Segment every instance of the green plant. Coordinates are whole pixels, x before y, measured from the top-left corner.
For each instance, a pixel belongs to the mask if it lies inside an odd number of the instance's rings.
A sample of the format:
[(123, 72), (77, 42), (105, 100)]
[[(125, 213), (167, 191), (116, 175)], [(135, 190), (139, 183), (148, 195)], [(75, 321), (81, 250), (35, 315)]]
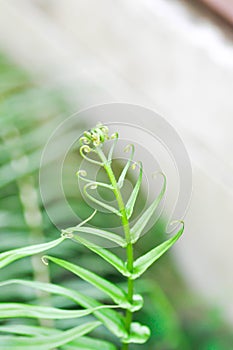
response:
[[(88, 161), (103, 168), (108, 176), (109, 182), (100, 182), (86, 178), (86, 172), (80, 169), (76, 175), (85, 182), (84, 191), (89, 200), (103, 207), (110, 212), (115, 214), (121, 220), (124, 236), (117, 235), (116, 233), (84, 225), (94, 217), (96, 211), (86, 220), (80, 224), (62, 231), (60, 238), (50, 242), (12, 250), (0, 254), (0, 269), (16, 260), (43, 252), (60, 244), (67, 239), (71, 239), (83, 245), (98, 255), (117, 270), (127, 281), (127, 290), (92, 272), (68, 261), (49, 255), (42, 257), (45, 263), (51, 262), (78, 276), (106, 294), (115, 303), (112, 305), (101, 303), (95, 299), (74, 290), (52, 283), (47, 283), (15, 279), (1, 282), (0, 286), (17, 284), (68, 298), (83, 308), (71, 310), (52, 307), (19, 303), (1, 303), (0, 318), (30, 317), (43, 319), (64, 320), (70, 318), (80, 318), (91, 314), (97, 319), (64, 331), (48, 327), (17, 325), (4, 325), (0, 327), (0, 332), (16, 334), (16, 336), (4, 335), (0, 337), (0, 342), (6, 350), (34, 349), (38, 350), (51, 349), (58, 347), (65, 349), (116, 349), (115, 345), (105, 341), (84, 336), (102, 324), (122, 342), (122, 350), (127, 350), (130, 343), (137, 343), (141, 344), (147, 341), (150, 335), (150, 331), (148, 327), (137, 322), (133, 318), (134, 313), (143, 307), (143, 297), (135, 293), (134, 282), (138, 278), (176, 242), (183, 232), (184, 226), (171, 238), (138, 258), (134, 259), (134, 247), (140, 236), (159, 204), (166, 189), (166, 177), (162, 175), (164, 179), (163, 187), (159, 195), (140, 217), (135, 224), (131, 227), (129, 220), (133, 213), (135, 204), (141, 187), (143, 170), (141, 162), (133, 163), (134, 145), (128, 146), (126, 150), (132, 152), (117, 181), (112, 165), (112, 160), (114, 149), (117, 143), (118, 137), (117, 132), (110, 137), (107, 127), (98, 124), (97, 127), (85, 132), (81, 140), (80, 154)], [(80, 233), (85, 233), (103, 238), (112, 242), (122, 248), (126, 253), (126, 262), (110, 250), (92, 243)], [(125, 204), (122, 195), (122, 188), (128, 171), (131, 165), (139, 170), (138, 178), (131, 194)], [(96, 188), (103, 188), (113, 192), (119, 207), (114, 207), (99, 200), (90, 194), (90, 190)], [(106, 156), (105, 144), (109, 141), (111, 145), (110, 150)], [(89, 157), (92, 153), (94, 157)]]

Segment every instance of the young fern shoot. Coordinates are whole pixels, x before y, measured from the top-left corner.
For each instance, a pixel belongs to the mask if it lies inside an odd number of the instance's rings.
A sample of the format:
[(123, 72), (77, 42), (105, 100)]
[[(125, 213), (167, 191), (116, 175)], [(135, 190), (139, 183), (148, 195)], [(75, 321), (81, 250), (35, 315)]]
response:
[[(51, 262), (72, 273), (95, 287), (108, 296), (113, 301), (112, 305), (103, 304), (91, 297), (69, 288), (52, 283), (47, 283), (17, 279), (6, 280), (0, 283), (0, 288), (14, 284), (46, 292), (70, 299), (77, 304), (78, 310), (66, 310), (57, 308), (17, 303), (1, 303), (0, 319), (23, 317), (59, 319), (78, 318), (91, 314), (97, 319), (72, 328), (67, 330), (61, 330), (43, 327), (8, 324), (0, 326), (0, 332), (7, 333), (11, 335), (0, 335), (0, 342), (5, 350), (32, 350), (48, 350), (69, 345), (77, 350), (90, 350), (97, 349), (116, 350), (116, 346), (108, 341), (88, 337), (87, 334), (102, 324), (115, 336), (119, 339), (122, 345), (121, 350), (128, 350), (131, 343), (144, 344), (150, 336), (150, 331), (148, 327), (134, 321), (134, 313), (143, 307), (143, 299), (141, 295), (135, 294), (134, 281), (138, 278), (175, 243), (182, 234), (184, 229), (184, 225), (182, 221), (180, 230), (172, 237), (149, 251), (135, 260), (134, 255), (134, 247), (147, 224), (155, 212), (166, 190), (166, 179), (163, 173), (163, 186), (158, 196), (143, 213), (132, 227), (129, 220), (132, 215), (142, 182), (143, 169), (142, 162), (133, 162), (134, 152), (134, 146), (130, 145), (125, 148), (125, 152), (130, 152), (129, 158), (117, 180), (112, 165), (113, 155), (118, 139), (118, 133), (109, 136), (108, 128), (103, 125), (97, 125), (96, 127), (84, 133), (80, 140), (81, 144), (80, 152), (84, 159), (93, 164), (103, 168), (109, 179), (108, 183), (100, 182), (87, 178), (87, 173), (83, 170), (77, 171), (77, 176), (84, 181), (84, 192), (89, 200), (119, 217), (121, 221), (124, 233), (123, 237), (113, 232), (86, 225), (93, 217), (97, 213), (96, 209), (91, 216), (78, 225), (62, 230), (61, 237), (50, 242), (11, 250), (0, 254), (0, 269), (19, 259), (37, 254), (53, 248), (60, 244), (66, 239), (71, 239), (83, 245), (99, 256), (116, 269), (127, 281), (127, 290), (87, 269), (65, 260), (49, 255), (43, 256), (43, 263)], [(92, 243), (80, 233), (91, 235), (110, 241), (126, 251), (126, 263), (110, 250)], [(131, 166), (140, 170), (134, 188), (125, 204), (122, 191), (127, 173)], [(114, 194), (117, 204), (117, 208), (92, 196), (91, 191), (99, 187), (109, 189)], [(110, 139), (112, 143), (110, 150), (106, 152), (104, 145)], [(121, 309), (124, 313), (118, 311), (113, 309)], [(85, 310), (79, 310), (81, 305)], [(91, 157), (92, 152), (96, 157)]]
[[(126, 152), (131, 151), (129, 158), (120, 175), (118, 181), (112, 168), (112, 162), (113, 152), (118, 140), (118, 133), (109, 136), (109, 131), (106, 126), (99, 124), (94, 128), (84, 133), (80, 140), (81, 144), (80, 151), (81, 155), (88, 161), (103, 167), (109, 179), (110, 184), (101, 183), (87, 178), (86, 172), (81, 170), (77, 173), (78, 177), (87, 182), (84, 188), (85, 195), (93, 202), (103, 207), (121, 218), (122, 226), (124, 233), (124, 238), (121, 243), (117, 242), (117, 238), (114, 240), (115, 234), (91, 228), (92, 234), (101, 235), (107, 239), (113, 240), (120, 245), (126, 250), (126, 255), (127, 259), (126, 264), (113, 254), (105, 249), (98, 247), (94, 247), (84, 239), (75, 234), (74, 238), (89, 248), (111, 264), (123, 275), (127, 277), (127, 303), (128, 307), (123, 306), (123, 303), (118, 305), (126, 308), (124, 320), (125, 329), (127, 336), (122, 339), (122, 350), (127, 350), (130, 343), (143, 343), (150, 337), (150, 331), (147, 327), (133, 321), (133, 313), (142, 307), (143, 300), (141, 296), (134, 294), (134, 280), (139, 277), (163, 254), (173, 245), (183, 232), (184, 227), (182, 221), (182, 227), (176, 235), (167, 241), (163, 243), (135, 261), (134, 260), (134, 246), (143, 230), (158, 206), (166, 190), (166, 177), (162, 174), (164, 181), (163, 187), (159, 195), (132, 228), (130, 225), (129, 220), (133, 212), (135, 203), (142, 183), (143, 167), (141, 162), (133, 163), (134, 149), (134, 145), (128, 145), (125, 149)], [(130, 166), (135, 169), (137, 165), (140, 168), (138, 178), (127, 203), (124, 203), (121, 191), (128, 171)], [(105, 187), (109, 189), (114, 193), (118, 205), (118, 209), (98, 200), (89, 193), (87, 189), (94, 189), (98, 187)], [(107, 155), (104, 150), (104, 143), (109, 140), (113, 140), (113, 143)], [(68, 230), (72, 232), (78, 231), (88, 232), (88, 228), (79, 226)], [(90, 153), (94, 153), (98, 160), (89, 157)]]

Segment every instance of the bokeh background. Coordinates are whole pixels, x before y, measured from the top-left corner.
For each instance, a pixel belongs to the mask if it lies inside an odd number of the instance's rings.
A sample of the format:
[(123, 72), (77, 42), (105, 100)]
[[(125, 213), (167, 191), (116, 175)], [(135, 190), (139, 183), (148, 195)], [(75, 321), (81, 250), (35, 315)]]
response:
[[(118, 1), (32, 0), (0, 0), (0, 124), (1, 146), (0, 161), (1, 165), (0, 174), (1, 199), (0, 204), (0, 234), (2, 251), (31, 243), (47, 240), (60, 234), (48, 218), (41, 202), (38, 186), (38, 176), (41, 153), (51, 132), (72, 113), (94, 104), (110, 102), (126, 102), (144, 105), (157, 111), (166, 118), (180, 134), (188, 150), (193, 168), (193, 193), (189, 210), (185, 219), (186, 227), (185, 234), (173, 250), (159, 261), (138, 289), (146, 292), (145, 309), (140, 316), (152, 329), (152, 339), (141, 349), (172, 349), (231, 350), (233, 346), (232, 326), (233, 322), (233, 256), (232, 252), (233, 180), (233, 123), (232, 119), (233, 107), (233, 5), (233, 1), (135, 0)], [(1, 273), (1, 279), (17, 277), (49, 280), (49, 273), (40, 261), (40, 257), (33, 257), (29, 264), (27, 259), (13, 264)], [(93, 267), (98, 271), (118, 282), (118, 276), (85, 250), (67, 243), (66, 250), (57, 251), (57, 255), (68, 254), (73, 260), (79, 254), (82, 263)], [(64, 275), (58, 270), (51, 273), (55, 281), (71, 285), (97, 297), (102, 297), (86, 284)], [(22, 287), (0, 293), (1, 300), (34, 300), (37, 296)], [(148, 233), (137, 251), (149, 249), (156, 232), (158, 242), (163, 239), (163, 223), (159, 222), (152, 232)], [(67, 187), (71, 202), (79, 207), (85, 218), (91, 210), (78, 200), (68, 180)], [(62, 205), (57, 198), (51, 198), (51, 206), (58, 212), (62, 214)], [(77, 156), (71, 154), (69, 163), (72, 170)], [(100, 337), (110, 337), (102, 328)], [(64, 328), (70, 326), (69, 322), (57, 325)], [(60, 300), (54, 300), (60, 305), (66, 305)], [(53, 163), (60, 154), (54, 154)]]

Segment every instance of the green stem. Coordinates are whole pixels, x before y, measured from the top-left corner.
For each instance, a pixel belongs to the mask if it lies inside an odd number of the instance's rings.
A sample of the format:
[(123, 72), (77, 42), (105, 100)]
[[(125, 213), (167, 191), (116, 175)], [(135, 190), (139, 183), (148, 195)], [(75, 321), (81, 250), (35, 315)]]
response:
[[(119, 210), (122, 216), (121, 218), (127, 244), (126, 250), (127, 256), (127, 267), (132, 274), (133, 270), (133, 263), (134, 259), (133, 254), (133, 246), (131, 242), (130, 228), (123, 199), (118, 185), (115, 176), (111, 167), (111, 163), (108, 161), (103, 152), (99, 147), (97, 151), (104, 165), (104, 167), (112, 185), (115, 196), (118, 203)], [(134, 284), (132, 279), (128, 277), (128, 291), (127, 293), (129, 302), (132, 303), (133, 301)], [(132, 320), (132, 312), (127, 308), (125, 318), (125, 324), (127, 332), (129, 333)], [(124, 343), (122, 346), (122, 350), (128, 350), (128, 344)]]

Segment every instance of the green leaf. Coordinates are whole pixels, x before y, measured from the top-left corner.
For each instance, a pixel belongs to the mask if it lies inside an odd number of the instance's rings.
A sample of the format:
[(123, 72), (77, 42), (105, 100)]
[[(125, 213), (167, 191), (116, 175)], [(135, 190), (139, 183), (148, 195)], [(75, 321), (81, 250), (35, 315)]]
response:
[(96, 245), (93, 246), (91, 242), (78, 236), (76, 236), (73, 238), (85, 246), (89, 249), (94, 252), (100, 256), (106, 261), (118, 270), (122, 275), (127, 277), (131, 276), (131, 273), (130, 273), (125, 265), (125, 263), (117, 256), (110, 251)]
[(61, 346), (70, 342), (73, 340), (90, 332), (102, 323), (98, 322), (92, 322), (84, 324), (80, 326), (75, 327), (66, 331), (60, 332), (57, 334), (48, 335), (44, 336), (31, 337), (21, 336), (20, 337), (14, 336), (0, 336), (0, 342), (2, 349), (7, 350), (27, 350), (25, 349), (32, 350), (47, 350), (52, 349), (55, 347)]
[(135, 343), (142, 344), (146, 342), (149, 338), (151, 333), (149, 328), (148, 327), (136, 322), (133, 322), (131, 325), (130, 331), (130, 335), (124, 339), (123, 340), (124, 343)]
[(54, 330), (54, 329), (36, 326), (32, 326), (15, 324), (8, 325), (0, 326), (0, 332), (5, 333), (17, 334), (22, 335), (33, 335), (31, 336), (38, 335), (49, 335), (53, 333), (59, 332), (58, 330)]
[(119, 137), (118, 133), (115, 133), (115, 138), (114, 136), (113, 142), (109, 151), (108, 156), (108, 162), (109, 162), (111, 163), (114, 150), (116, 145), (118, 141), (118, 137)]
[(76, 175), (77, 175), (79, 179), (90, 184), (90, 186), (92, 186), (97, 187), (97, 186), (113, 190), (113, 186), (112, 185), (101, 182), (95, 181), (90, 179), (86, 177), (87, 175), (86, 171), (81, 169), (78, 171), (77, 171)]
[(108, 342), (101, 340), (93, 338), (87, 337), (81, 337), (74, 341), (73, 341), (62, 348), (65, 350), (110, 350), (117, 350), (116, 347), (112, 344)]
[(125, 239), (118, 235), (114, 233), (110, 232), (100, 229), (89, 227), (83, 227), (83, 226), (76, 229), (76, 227), (72, 227), (62, 231), (69, 233), (73, 233), (73, 235), (75, 231), (86, 233), (98, 236), (111, 241), (122, 247), (126, 247), (126, 243)]
[(182, 221), (182, 226), (181, 228), (173, 237), (168, 240), (164, 242), (147, 253), (136, 260), (134, 263), (133, 278), (135, 279), (142, 275), (148, 268), (166, 252), (168, 251), (179, 238), (182, 234), (184, 230), (184, 224)]
[(83, 268), (61, 259), (46, 255), (44, 258), (51, 261), (60, 266), (70, 271), (84, 280), (88, 282), (105, 293), (117, 304), (121, 307), (124, 308), (128, 308), (131, 306), (127, 300), (127, 296), (124, 290), (118, 287), (117, 286), (92, 272)]
[(166, 178), (163, 173), (162, 175), (164, 178), (164, 183), (161, 191), (157, 198), (154, 201), (141, 216), (132, 228), (131, 231), (131, 237), (132, 243), (134, 243), (139, 239), (140, 235), (154, 213), (160, 202), (163, 197), (166, 190)]
[(98, 307), (85, 310), (67, 310), (50, 307), (36, 305), (32, 305), (20, 303), (0, 303), (0, 318), (4, 318), (25, 317), (33, 318), (56, 319), (60, 319), (79, 318), (90, 314), (99, 309), (106, 308), (111, 308), (111, 306), (106, 305), (102, 305)]
[(118, 180), (118, 187), (121, 188), (122, 188), (127, 172), (132, 162), (134, 154), (135, 149), (133, 144), (129, 144), (131, 145), (126, 146), (124, 150), (126, 152), (128, 152), (130, 149), (131, 147), (131, 153), (129, 158), (124, 168), (123, 169), (121, 174)]
[(139, 176), (135, 186), (134, 187), (134, 188), (126, 205), (126, 210), (127, 218), (129, 219), (131, 216), (133, 212), (134, 206), (139, 192), (142, 180), (143, 169), (142, 164), (143, 163), (139, 162), (140, 169), (139, 174)]
[(94, 183), (89, 183), (84, 186), (84, 192), (88, 199), (89, 199), (93, 202), (97, 204), (111, 212), (121, 217), (122, 215), (119, 210), (114, 207), (103, 202), (99, 200), (94, 197), (89, 193), (88, 194), (87, 188), (94, 189), (99, 186), (95, 184), (97, 183), (92, 182)]
[[(76, 339), (61, 348), (68, 350), (100, 350), (98, 349), (105, 350), (116, 350), (116, 347), (112, 344), (105, 341), (85, 336), (83, 336)], [(55, 329), (48, 328), (36, 326), (19, 325), (15, 324), (14, 325), (4, 326), (0, 326), (0, 332), (7, 333), (11, 333), (21, 335), (25, 335), (36, 336), (40, 335), (44, 336), (48, 335), (61, 333), (62, 331)]]
[[(102, 305), (102, 304), (98, 302), (94, 299), (78, 292), (61, 286), (49, 283), (45, 283), (33, 281), (20, 280), (14, 279), (16, 280), (11, 280), (5, 281), (0, 283), (0, 287), (6, 285), (17, 284), (35, 289), (59, 295), (70, 299), (77, 303), (85, 308), (95, 308)], [(109, 309), (98, 310), (92, 313), (114, 334), (118, 337), (121, 338), (127, 334), (123, 318), (116, 311)]]
[(50, 242), (34, 245), (29, 246), (4, 252), (0, 254), (0, 268), (1, 268), (13, 262), (18, 259), (33, 255), (38, 253), (43, 252), (56, 246), (60, 244), (66, 237), (64, 236), (65, 237), (60, 237), (60, 238)]

